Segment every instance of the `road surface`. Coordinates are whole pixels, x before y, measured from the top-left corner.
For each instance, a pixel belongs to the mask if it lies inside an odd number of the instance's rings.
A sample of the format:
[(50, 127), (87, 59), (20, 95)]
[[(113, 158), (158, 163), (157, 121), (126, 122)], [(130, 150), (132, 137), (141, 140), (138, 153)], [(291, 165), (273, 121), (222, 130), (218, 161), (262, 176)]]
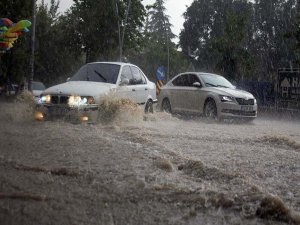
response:
[(251, 124), (227, 123), (209, 123), (201, 118), (181, 118), (158, 112), (145, 117), (142, 113), (122, 112), (122, 116), (117, 117), (112, 121), (104, 123), (90, 124), (85, 123), (75, 124), (68, 121), (59, 120), (42, 122), (33, 120), (30, 109), (22, 103), (2, 103), (0, 108), (0, 220), (2, 225), (15, 224), (105, 224), (109, 225), (142, 224), (300, 224), (300, 122), (283, 119), (258, 118)]

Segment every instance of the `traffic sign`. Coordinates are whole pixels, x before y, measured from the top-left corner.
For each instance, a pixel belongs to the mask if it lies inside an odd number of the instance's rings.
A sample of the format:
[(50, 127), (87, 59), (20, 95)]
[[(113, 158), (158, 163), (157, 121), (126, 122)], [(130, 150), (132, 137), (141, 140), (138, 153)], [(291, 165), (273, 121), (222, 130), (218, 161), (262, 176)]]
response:
[(163, 66), (159, 66), (161, 67), (158, 67), (156, 74), (156, 76), (158, 80), (165, 80), (165, 68)]

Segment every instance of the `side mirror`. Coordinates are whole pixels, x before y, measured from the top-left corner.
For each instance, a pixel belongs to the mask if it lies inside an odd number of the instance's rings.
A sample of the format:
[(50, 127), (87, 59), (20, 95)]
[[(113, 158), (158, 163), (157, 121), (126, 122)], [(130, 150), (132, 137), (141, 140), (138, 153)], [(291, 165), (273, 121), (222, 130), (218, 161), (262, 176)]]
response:
[(69, 77), (66, 79), (67, 83), (70, 79), (70, 77)]
[(125, 78), (122, 78), (120, 82), (121, 87), (122, 86), (129, 85), (129, 79)]
[(194, 82), (193, 85), (193, 87), (201, 88), (201, 86), (200, 82)]

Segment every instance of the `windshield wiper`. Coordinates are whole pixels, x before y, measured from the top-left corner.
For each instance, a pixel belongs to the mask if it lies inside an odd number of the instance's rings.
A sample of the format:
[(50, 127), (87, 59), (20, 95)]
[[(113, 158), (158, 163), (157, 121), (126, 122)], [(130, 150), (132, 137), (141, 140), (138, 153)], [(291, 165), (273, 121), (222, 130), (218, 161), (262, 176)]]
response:
[(106, 82), (107, 82), (107, 80), (102, 74), (95, 70), (93, 71)]
[(221, 85), (217, 85), (217, 87), (220, 87), (229, 88), (229, 87)]
[(218, 86), (210, 83), (206, 83), (204, 84), (209, 85), (213, 87), (217, 87)]

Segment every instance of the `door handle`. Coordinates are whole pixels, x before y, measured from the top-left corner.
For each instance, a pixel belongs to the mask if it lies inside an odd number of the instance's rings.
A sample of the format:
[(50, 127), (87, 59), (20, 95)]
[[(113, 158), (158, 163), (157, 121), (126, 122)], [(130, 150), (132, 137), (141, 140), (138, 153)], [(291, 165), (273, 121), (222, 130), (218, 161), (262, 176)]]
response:
[(148, 88), (145, 88), (145, 90), (148, 90)]
[(137, 91), (134, 89), (132, 89), (132, 91)]

